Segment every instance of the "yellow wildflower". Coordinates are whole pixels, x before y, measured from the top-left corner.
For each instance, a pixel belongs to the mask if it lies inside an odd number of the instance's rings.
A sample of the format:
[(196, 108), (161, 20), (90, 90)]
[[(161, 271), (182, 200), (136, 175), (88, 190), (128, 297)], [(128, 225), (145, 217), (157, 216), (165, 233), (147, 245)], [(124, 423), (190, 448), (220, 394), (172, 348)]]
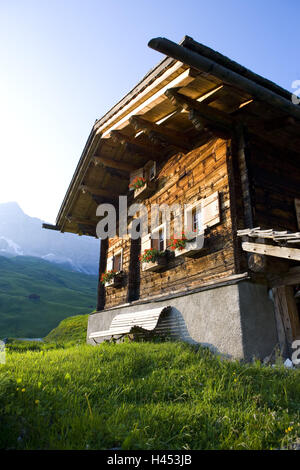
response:
[(38, 405), (40, 402), (37, 398), (35, 401), (35, 405), (36, 403)]
[(21, 391), (21, 392), (25, 392), (26, 390), (24, 387)]

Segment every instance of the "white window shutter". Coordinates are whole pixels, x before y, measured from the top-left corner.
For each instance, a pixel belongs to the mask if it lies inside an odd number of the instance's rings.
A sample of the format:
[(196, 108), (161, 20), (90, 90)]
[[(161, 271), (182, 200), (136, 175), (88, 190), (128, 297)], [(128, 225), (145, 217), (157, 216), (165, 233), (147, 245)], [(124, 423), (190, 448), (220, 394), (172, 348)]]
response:
[(220, 211), (219, 196), (219, 192), (217, 191), (210, 196), (202, 200), (202, 213), (203, 227), (211, 227), (219, 223), (220, 221)]
[(147, 234), (146, 236), (142, 237), (141, 242), (141, 254), (143, 254), (145, 250), (151, 249), (151, 234)]
[(203, 220), (203, 216), (202, 207), (201, 209), (200, 207), (196, 209), (197, 227), (198, 228), (197, 232), (200, 233), (203, 231), (203, 225), (204, 227)]
[(107, 259), (107, 266), (106, 270), (108, 271), (111, 271), (113, 268), (113, 256), (109, 257)]
[(297, 218), (298, 226), (299, 231), (300, 229), (300, 199), (295, 199), (295, 205)]
[(194, 211), (196, 211), (197, 223), (198, 228), (198, 232), (202, 232), (203, 228), (203, 223), (202, 204), (199, 200), (197, 202), (191, 205), (185, 205), (184, 216), (184, 230), (185, 234), (188, 239), (194, 238), (193, 225), (193, 215)]

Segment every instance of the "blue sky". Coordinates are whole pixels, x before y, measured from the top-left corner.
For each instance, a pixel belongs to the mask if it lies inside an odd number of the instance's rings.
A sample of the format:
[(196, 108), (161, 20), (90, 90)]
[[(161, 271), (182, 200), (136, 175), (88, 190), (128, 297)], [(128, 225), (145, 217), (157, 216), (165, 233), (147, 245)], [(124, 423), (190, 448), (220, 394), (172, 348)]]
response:
[(29, 214), (50, 222), (54, 221), (93, 123), (107, 111), (143, 77), (145, 73), (162, 59), (162, 55), (148, 48), (147, 43), (152, 37), (163, 36), (178, 42), (186, 34), (292, 91), (291, 85), (294, 80), (300, 80), (299, 48), (300, 44), (300, 0), (215, 0), (211, 2), (199, 0), (138, 0), (117, 0), (109, 2), (100, 0), (0, 0), (0, 158), (0, 203), (15, 200)]

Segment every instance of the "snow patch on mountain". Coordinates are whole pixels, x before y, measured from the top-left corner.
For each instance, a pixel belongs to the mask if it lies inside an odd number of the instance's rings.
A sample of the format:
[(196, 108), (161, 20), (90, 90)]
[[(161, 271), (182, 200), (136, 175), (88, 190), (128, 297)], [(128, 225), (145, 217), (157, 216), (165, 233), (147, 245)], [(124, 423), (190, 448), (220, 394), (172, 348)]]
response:
[(7, 238), (3, 236), (0, 236), (0, 252), (3, 252), (13, 254), (20, 256), (24, 255), (24, 253), (19, 245), (12, 240)]
[(0, 204), (0, 256), (31, 256), (40, 258), (58, 264), (62, 265), (67, 269), (93, 275), (98, 274), (99, 250), (99, 241), (91, 237), (84, 236), (80, 237), (74, 234), (57, 232), (50, 230), (46, 230), (42, 228), (43, 221), (35, 217), (31, 217), (24, 213), (18, 204), (14, 202)]

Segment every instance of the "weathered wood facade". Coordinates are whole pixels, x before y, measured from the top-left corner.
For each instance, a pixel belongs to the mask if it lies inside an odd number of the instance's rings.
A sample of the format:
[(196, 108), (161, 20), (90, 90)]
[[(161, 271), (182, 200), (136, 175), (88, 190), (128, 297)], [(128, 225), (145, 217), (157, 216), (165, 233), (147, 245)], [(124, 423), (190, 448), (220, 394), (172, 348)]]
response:
[[(300, 168), (300, 106), (293, 105), (288, 92), (186, 36), (180, 46), (165, 40), (154, 40), (149, 45), (170, 55), (154, 69), (122, 100), (94, 125), (58, 215), (56, 229), (95, 237), (98, 220), (96, 214), (97, 205), (109, 202), (119, 209), (119, 195), (128, 196), (128, 204), (142, 200), (149, 211), (154, 204), (201, 206), (204, 235), (204, 247), (191, 255), (170, 255), (170, 240), (164, 231), (163, 248), (169, 253), (164, 266), (157, 271), (143, 268), (139, 258), (145, 247), (150, 247), (147, 241), (115, 236), (101, 243), (100, 275), (116, 266), (125, 274), (120, 284), (108, 287), (99, 283), (98, 308), (103, 322), (102, 329), (108, 329), (105, 318), (112, 318), (121, 309), (139, 309), (139, 305), (198, 295), (193, 301), (194, 319), (180, 311), (191, 339), (201, 342), (208, 342), (223, 353), (239, 357), (264, 356), (278, 344), (285, 353), (299, 333), (299, 306), (294, 298), (300, 285), (299, 261), (294, 256), (288, 259), (244, 251), (238, 231), (257, 227), (278, 231), (299, 232)], [(279, 324), (283, 314), (278, 311), (278, 290), (286, 282), (294, 287), (288, 292), (291, 314), (292, 334)], [(233, 285), (238, 286), (232, 295), (236, 296), (240, 318), (227, 304), (228, 322), (222, 316), (222, 292), (226, 285), (233, 293)], [(141, 190), (144, 196), (135, 197), (128, 185), (142, 168), (146, 169), (146, 186)], [(219, 317), (209, 326), (210, 320), (205, 323), (205, 308), (208, 316), (219, 312)], [(262, 310), (252, 315), (251, 294)], [(288, 246), (300, 252), (299, 242), (294, 238)], [(225, 346), (239, 337), (240, 348)], [(204, 309), (201, 319), (197, 325), (198, 306)], [(201, 293), (215, 288), (214, 295)], [(272, 289), (277, 300), (269, 300)], [(263, 329), (275, 331), (266, 336)], [(171, 224), (171, 236), (174, 230), (174, 220)], [(88, 330), (93, 331), (92, 318)], [(234, 327), (229, 324), (234, 316)], [(174, 310), (180, 305), (174, 301)], [(279, 246), (287, 245), (283, 240)]]

